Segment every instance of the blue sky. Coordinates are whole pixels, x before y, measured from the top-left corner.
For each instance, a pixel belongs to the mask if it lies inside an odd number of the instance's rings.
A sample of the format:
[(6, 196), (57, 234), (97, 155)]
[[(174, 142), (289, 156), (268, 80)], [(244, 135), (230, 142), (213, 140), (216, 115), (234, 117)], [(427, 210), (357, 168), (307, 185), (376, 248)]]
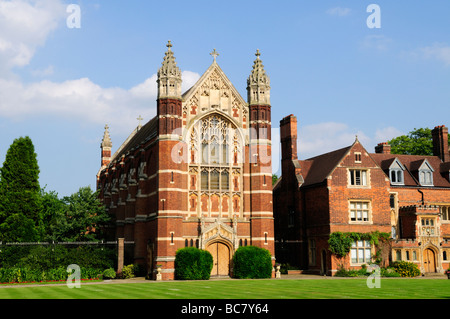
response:
[[(219, 52), (218, 63), (242, 96), (246, 99), (246, 82), (258, 48), (271, 82), (272, 124), (276, 141), (280, 119), (289, 114), (297, 115), (299, 130), (299, 157), (303, 159), (352, 144), (356, 135), (370, 153), (378, 143), (420, 127), (449, 126), (450, 76), (450, 1), (387, 1), (335, 0), (309, 1), (263, 0), (217, 1), (195, 0), (190, 1), (98, 0), (0, 0), (0, 165), (4, 162), (5, 153), (15, 138), (29, 135), (35, 146), (40, 168), (40, 184), (64, 197), (84, 186), (95, 187), (96, 175), (100, 165), (100, 146), (105, 124), (109, 124), (114, 152), (138, 124), (137, 118), (140, 114), (148, 122), (155, 114), (156, 96), (155, 75), (162, 62), (168, 39), (172, 41), (177, 64), (183, 72), (184, 89), (189, 88), (210, 65), (213, 58), (208, 54), (215, 48)], [(65, 10), (72, 3), (80, 6), (81, 28), (69, 28), (66, 22), (71, 13)], [(366, 21), (371, 13), (365, 9), (373, 3), (380, 7), (381, 28), (368, 28)], [(274, 173), (279, 171), (275, 158)]]

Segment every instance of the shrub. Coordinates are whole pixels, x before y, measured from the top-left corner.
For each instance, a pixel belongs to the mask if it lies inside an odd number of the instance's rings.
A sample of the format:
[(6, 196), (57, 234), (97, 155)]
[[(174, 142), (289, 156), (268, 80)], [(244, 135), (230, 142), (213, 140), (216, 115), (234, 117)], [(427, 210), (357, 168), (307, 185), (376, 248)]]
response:
[(401, 275), (397, 272), (396, 272), (394, 268), (389, 267), (387, 268), (381, 268), (381, 276), (384, 277), (401, 277)]
[(356, 277), (369, 276), (370, 274), (367, 270), (367, 268), (365, 267), (360, 268), (362, 269), (351, 269), (347, 270), (343, 268), (339, 268), (337, 272), (335, 274), (336, 277)]
[(135, 265), (131, 264), (123, 267), (121, 274), (121, 278), (124, 279), (129, 279), (135, 277), (134, 270), (134, 266)]
[(194, 247), (188, 247), (180, 249), (176, 252), (175, 263), (175, 279), (180, 280), (208, 280), (210, 276), (213, 265), (213, 259), (212, 255), (208, 251), (199, 249)]
[(288, 263), (282, 263), (280, 266), (280, 273), (283, 274), (288, 274), (289, 270), (299, 270), (300, 268), (296, 266), (291, 265)]
[(401, 261), (397, 261), (393, 263), (393, 267), (397, 273), (398, 273), (403, 277), (415, 277), (420, 275), (421, 274), (419, 269), (417, 265), (411, 262)]
[(261, 248), (254, 246), (243, 246), (237, 249), (233, 257), (233, 274), (235, 278), (245, 279), (271, 278), (272, 274), (272, 262), (270, 253), (267, 249)]
[(112, 268), (107, 268), (109, 269), (105, 269), (102, 274), (104, 279), (112, 279), (116, 278), (116, 273), (114, 269)]

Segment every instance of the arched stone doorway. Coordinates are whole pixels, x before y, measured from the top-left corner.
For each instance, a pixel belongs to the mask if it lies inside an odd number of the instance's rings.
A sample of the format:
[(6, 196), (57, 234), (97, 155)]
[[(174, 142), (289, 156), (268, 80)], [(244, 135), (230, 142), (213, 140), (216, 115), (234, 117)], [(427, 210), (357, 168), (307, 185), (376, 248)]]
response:
[(432, 272), (436, 272), (436, 255), (434, 251), (432, 249), (428, 248), (426, 249), (425, 249), (423, 253), (424, 271), (429, 273)]
[(221, 241), (216, 241), (211, 243), (207, 246), (206, 250), (210, 252), (213, 257), (213, 267), (211, 272), (211, 276), (229, 276), (230, 272), (230, 268), (231, 250), (228, 245)]

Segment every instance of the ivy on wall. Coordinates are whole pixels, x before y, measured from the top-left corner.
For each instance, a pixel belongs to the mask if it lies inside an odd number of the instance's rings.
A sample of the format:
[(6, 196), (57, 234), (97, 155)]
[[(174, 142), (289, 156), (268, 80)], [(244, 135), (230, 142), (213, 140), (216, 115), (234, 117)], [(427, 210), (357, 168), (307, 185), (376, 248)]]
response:
[[(380, 240), (385, 241), (389, 240), (390, 236), (390, 233), (385, 233), (376, 231), (374, 232), (365, 233), (353, 232), (335, 232), (331, 233), (328, 241), (329, 249), (336, 257), (341, 258), (345, 257), (350, 251), (352, 243), (355, 241), (365, 240), (370, 242), (372, 245), (379, 246)], [(376, 255), (375, 257), (380, 257)], [(379, 250), (376, 252), (379, 253)]]

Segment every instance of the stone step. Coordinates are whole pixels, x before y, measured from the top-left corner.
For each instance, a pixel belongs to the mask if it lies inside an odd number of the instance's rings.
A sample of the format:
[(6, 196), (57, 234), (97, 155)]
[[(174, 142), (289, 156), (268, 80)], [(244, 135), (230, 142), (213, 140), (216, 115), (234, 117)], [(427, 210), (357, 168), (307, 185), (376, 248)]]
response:
[(426, 277), (431, 277), (442, 278), (446, 278), (447, 276), (446, 274), (434, 272), (427, 272), (423, 274)]

